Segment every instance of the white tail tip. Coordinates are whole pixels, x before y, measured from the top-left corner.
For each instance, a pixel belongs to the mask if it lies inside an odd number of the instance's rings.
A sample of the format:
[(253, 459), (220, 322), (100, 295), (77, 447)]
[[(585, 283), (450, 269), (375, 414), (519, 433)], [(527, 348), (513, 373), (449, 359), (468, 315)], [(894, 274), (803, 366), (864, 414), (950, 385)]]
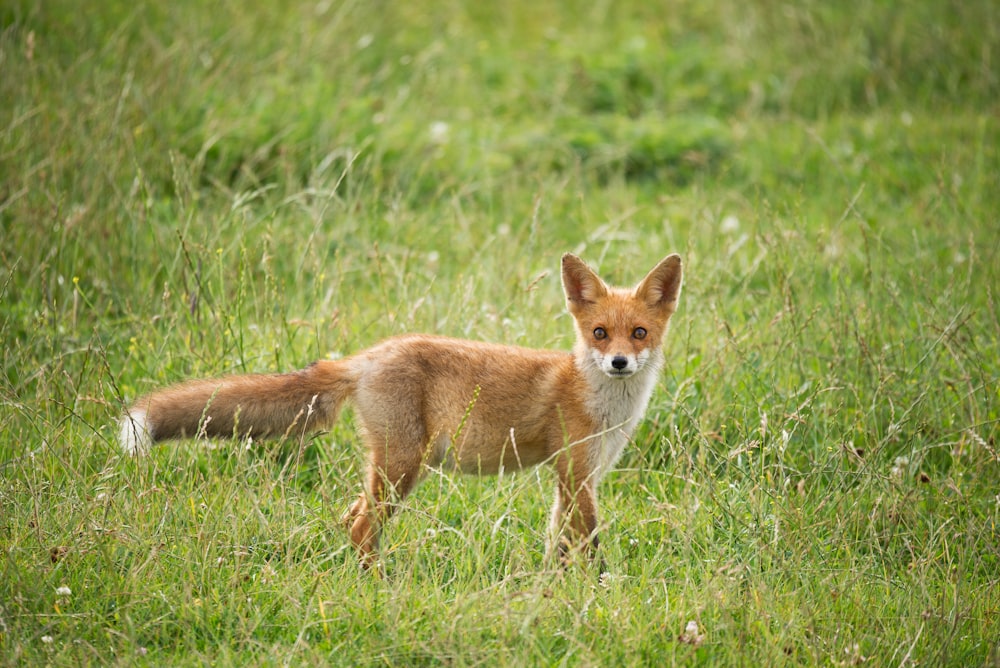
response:
[(120, 420), (119, 445), (126, 454), (138, 456), (145, 455), (150, 449), (152, 445), (152, 436), (149, 426), (146, 411), (141, 409), (133, 408)]

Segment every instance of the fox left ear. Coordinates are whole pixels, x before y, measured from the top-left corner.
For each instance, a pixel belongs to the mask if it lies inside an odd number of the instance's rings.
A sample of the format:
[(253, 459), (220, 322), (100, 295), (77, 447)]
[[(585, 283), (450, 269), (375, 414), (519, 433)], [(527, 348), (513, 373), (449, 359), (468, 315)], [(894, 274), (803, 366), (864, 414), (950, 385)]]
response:
[(564, 291), (571, 308), (575, 308), (595, 302), (607, 295), (607, 286), (585, 262), (573, 254), (567, 253), (562, 256), (562, 279)]
[(636, 287), (636, 295), (651, 307), (675, 309), (681, 289), (683, 272), (681, 259), (678, 254), (671, 254), (659, 262)]

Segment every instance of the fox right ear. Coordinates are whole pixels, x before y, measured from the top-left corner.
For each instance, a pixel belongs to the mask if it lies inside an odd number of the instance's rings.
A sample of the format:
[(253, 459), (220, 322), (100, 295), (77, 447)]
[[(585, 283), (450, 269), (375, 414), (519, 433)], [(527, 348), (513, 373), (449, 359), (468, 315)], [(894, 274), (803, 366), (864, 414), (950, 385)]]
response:
[(565, 295), (571, 307), (580, 307), (597, 301), (606, 295), (608, 290), (605, 284), (589, 266), (578, 257), (567, 252), (562, 258), (562, 279)]

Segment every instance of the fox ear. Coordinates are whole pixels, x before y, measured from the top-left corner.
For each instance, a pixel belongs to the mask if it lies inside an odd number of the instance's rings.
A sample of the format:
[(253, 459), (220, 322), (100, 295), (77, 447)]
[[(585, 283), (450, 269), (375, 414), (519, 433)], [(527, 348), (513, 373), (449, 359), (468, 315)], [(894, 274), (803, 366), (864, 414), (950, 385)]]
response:
[(578, 257), (567, 252), (562, 258), (562, 281), (565, 294), (571, 306), (579, 307), (587, 304), (596, 302), (607, 294), (607, 287), (597, 274)]
[(636, 295), (651, 307), (658, 308), (668, 307), (672, 310), (676, 308), (682, 284), (682, 263), (679, 254), (671, 254), (659, 262), (636, 287)]

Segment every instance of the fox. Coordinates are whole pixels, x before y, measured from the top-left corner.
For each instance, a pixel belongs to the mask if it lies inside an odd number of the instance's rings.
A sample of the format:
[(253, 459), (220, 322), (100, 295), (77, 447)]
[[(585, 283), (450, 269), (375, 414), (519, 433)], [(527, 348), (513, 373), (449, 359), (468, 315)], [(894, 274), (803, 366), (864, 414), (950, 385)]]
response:
[(183, 438), (255, 438), (305, 436), (331, 427), (345, 403), (351, 403), (368, 459), (362, 489), (341, 519), (364, 570), (379, 564), (379, 535), (387, 520), (430, 470), (440, 469), (470, 474), (493, 474), (546, 464), (555, 468), (557, 481), (547, 537), (546, 555), (556, 550), (564, 565), (578, 553), (605, 564), (598, 556), (598, 483), (617, 461), (647, 407), (664, 365), (663, 343), (682, 288), (682, 263), (679, 254), (666, 255), (634, 288), (610, 287), (580, 258), (568, 252), (561, 257), (561, 278), (567, 308), (576, 327), (573, 351), (543, 350), (424, 334), (402, 334), (340, 359), (322, 359), (291, 373), (242, 375), (188, 381), (152, 392), (133, 402), (120, 420), (119, 445), (129, 455), (145, 455), (155, 442)]

